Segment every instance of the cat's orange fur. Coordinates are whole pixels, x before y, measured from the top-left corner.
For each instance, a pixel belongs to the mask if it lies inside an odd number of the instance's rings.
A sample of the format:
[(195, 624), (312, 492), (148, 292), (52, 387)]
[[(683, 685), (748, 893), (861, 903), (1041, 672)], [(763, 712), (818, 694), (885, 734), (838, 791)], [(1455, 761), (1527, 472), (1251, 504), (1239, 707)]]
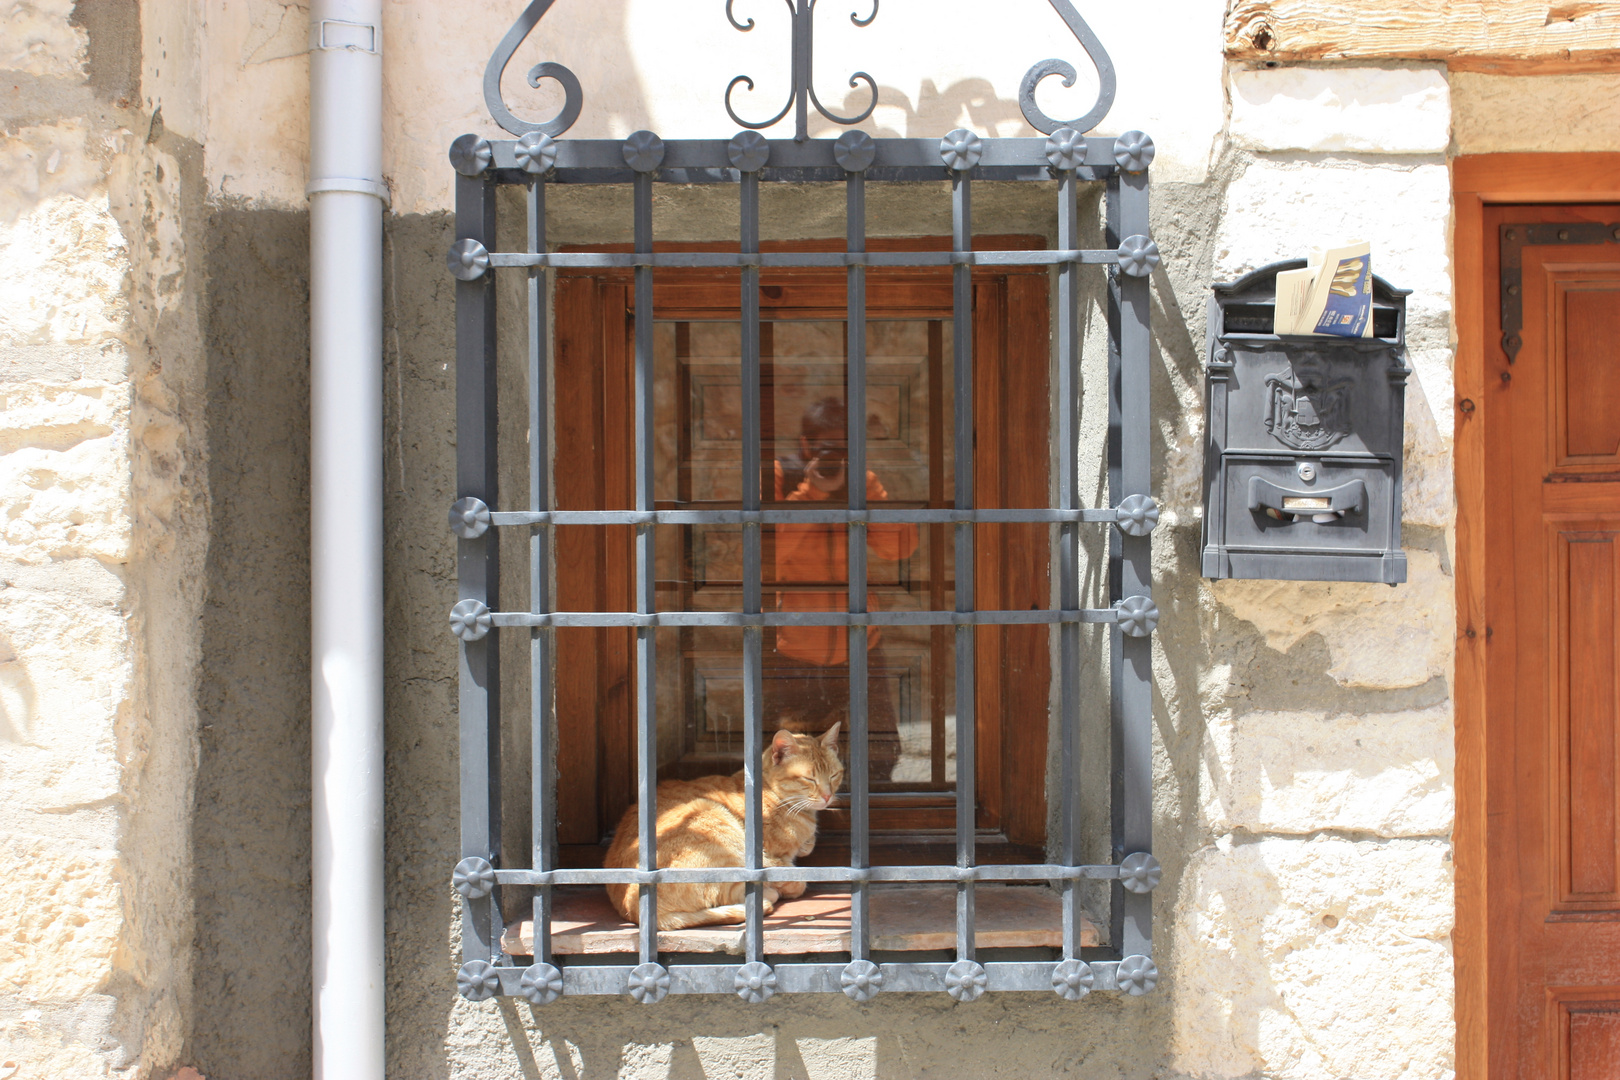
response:
[[(764, 863), (767, 867), (788, 866), (814, 849), (817, 812), (831, 804), (843, 780), (843, 767), (835, 750), (839, 724), (818, 738), (782, 730), (776, 733), (763, 755), (761, 782)], [(744, 865), (744, 775), (740, 771), (730, 776), (710, 776), (688, 781), (663, 781), (657, 788), (657, 863), (660, 868), (740, 867)], [(664, 930), (745, 921), (743, 883), (676, 883), (657, 886), (658, 929)], [(632, 805), (621, 819), (603, 865), (609, 867), (636, 867), (639, 855), (638, 806)], [(638, 885), (612, 884), (606, 886), (611, 903), (626, 919), (638, 921)], [(765, 911), (769, 913), (779, 898), (794, 899), (806, 889), (803, 882), (778, 882), (764, 888)]]

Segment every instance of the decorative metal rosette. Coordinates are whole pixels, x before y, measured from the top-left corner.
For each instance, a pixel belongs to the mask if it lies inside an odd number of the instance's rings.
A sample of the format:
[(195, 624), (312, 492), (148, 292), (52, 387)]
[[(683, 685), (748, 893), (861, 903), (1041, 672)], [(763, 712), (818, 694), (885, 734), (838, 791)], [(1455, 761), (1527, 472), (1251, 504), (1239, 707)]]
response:
[(947, 990), (952, 997), (960, 1002), (969, 1002), (978, 999), (984, 992), (987, 982), (987, 977), (984, 967), (975, 961), (961, 960), (949, 966), (945, 976)]
[(1119, 879), (1124, 888), (1132, 893), (1144, 894), (1152, 891), (1160, 882), (1162, 875), (1161, 865), (1152, 854), (1145, 852), (1135, 852), (1125, 857), (1119, 864)]
[(1155, 630), (1159, 619), (1159, 609), (1150, 597), (1135, 594), (1116, 603), (1117, 622), (1124, 634), (1135, 637), (1146, 637)]
[(490, 266), (489, 252), (478, 240), (467, 238), (458, 241), (451, 246), (447, 254), (446, 261), (448, 269), (453, 276), (462, 281), (472, 281), (483, 275)]
[(1054, 131), (1048, 136), (1045, 146), (1045, 155), (1052, 169), (1062, 172), (1073, 170), (1081, 166), (1084, 162), (1087, 150), (1087, 142), (1082, 134), (1069, 127), (1063, 127)]
[(728, 158), (734, 167), (745, 174), (759, 171), (767, 162), (770, 152), (770, 145), (768, 140), (756, 131), (744, 130), (732, 138), (727, 145)]
[(1119, 988), (1132, 996), (1141, 996), (1153, 990), (1157, 986), (1158, 970), (1153, 960), (1145, 956), (1137, 954), (1126, 957), (1120, 961), (1116, 973), (1116, 981)]
[(493, 159), (493, 149), (489, 140), (474, 134), (465, 134), (458, 137), (452, 142), (449, 152), (450, 161), (457, 172), (467, 176), (478, 176), (491, 166)]
[(941, 157), (947, 168), (957, 172), (965, 172), (975, 167), (979, 162), (983, 153), (983, 141), (977, 134), (967, 129), (961, 128), (954, 130), (940, 140), (940, 151)]
[(840, 982), (844, 993), (853, 1000), (860, 1002), (867, 1002), (877, 995), (883, 986), (884, 978), (881, 968), (870, 960), (858, 959), (846, 965), (840, 977)]
[(1116, 522), (1121, 532), (1131, 536), (1140, 537), (1151, 533), (1160, 520), (1160, 512), (1155, 501), (1149, 496), (1142, 494), (1135, 494), (1122, 499), (1116, 510), (1117, 515)]
[(863, 130), (849, 130), (840, 135), (834, 143), (833, 152), (836, 163), (847, 172), (856, 173), (863, 172), (874, 162), (877, 148), (875, 140)]
[(449, 513), (450, 528), (455, 535), (463, 539), (474, 539), (485, 534), (491, 523), (490, 508), (480, 499), (469, 496), (458, 500), (452, 504)]
[(739, 997), (750, 1004), (758, 1004), (768, 1000), (777, 990), (777, 975), (767, 964), (756, 961), (741, 966), (736, 972), (734, 978), (734, 987)]
[(1146, 170), (1155, 157), (1155, 148), (1152, 138), (1137, 129), (1124, 133), (1115, 139), (1115, 162), (1121, 170), (1131, 173), (1138, 173)]
[(450, 627), (453, 633), (466, 642), (476, 641), (484, 637), (493, 625), (492, 615), (489, 608), (481, 602), (474, 599), (465, 599), (460, 601), (452, 608), (449, 619)]
[(633, 968), (628, 977), (628, 988), (631, 995), (638, 1003), (649, 1004), (659, 1002), (667, 995), (670, 984), (669, 972), (662, 966), (656, 963), (645, 963)]
[(558, 155), (558, 145), (556, 140), (544, 132), (531, 132), (518, 139), (514, 149), (514, 156), (520, 168), (531, 174), (542, 175), (548, 173), (555, 167)]
[(453, 872), (453, 885), (467, 899), (479, 899), (490, 895), (496, 883), (495, 869), (488, 860), (477, 856), (469, 856), (458, 862)]
[(522, 995), (535, 1005), (543, 1005), (551, 1003), (561, 996), (563, 987), (563, 979), (561, 971), (550, 963), (537, 963), (527, 968), (521, 977), (519, 986)]
[(1135, 234), (1124, 239), (1117, 249), (1117, 254), (1120, 270), (1126, 274), (1137, 277), (1147, 277), (1160, 264), (1161, 258), (1157, 243), (1145, 235)]
[(469, 1000), (479, 1002), (493, 998), (499, 992), (500, 982), (497, 970), (491, 963), (475, 960), (463, 964), (457, 973), (457, 987), (460, 994)]
[(1088, 963), (1075, 959), (1067, 959), (1056, 965), (1052, 973), (1051, 980), (1054, 991), (1061, 997), (1070, 1001), (1077, 1001), (1091, 992), (1096, 978)]
[(662, 162), (665, 154), (665, 145), (660, 137), (650, 131), (642, 130), (632, 133), (624, 142), (622, 148), (623, 157), (627, 165), (638, 172), (646, 173), (656, 170)]

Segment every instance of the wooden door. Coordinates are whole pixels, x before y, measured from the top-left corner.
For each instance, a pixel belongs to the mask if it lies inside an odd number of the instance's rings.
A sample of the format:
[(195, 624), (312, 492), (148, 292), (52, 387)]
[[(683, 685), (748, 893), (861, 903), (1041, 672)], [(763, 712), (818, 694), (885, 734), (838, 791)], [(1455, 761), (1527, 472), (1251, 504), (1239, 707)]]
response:
[[(1552, 229), (1545, 244), (1525, 243), (1527, 223), (1620, 222), (1620, 207), (1495, 206), (1485, 210), (1486, 353), (1486, 598), (1488, 671), (1486, 701), (1486, 878), (1490, 1077), (1507, 1080), (1613, 1080), (1620, 1075), (1620, 660), (1620, 241), (1603, 234), (1570, 244)], [(1505, 279), (1508, 302), (1522, 302), (1522, 344), (1513, 358), (1502, 341), (1501, 273), (1518, 261), (1522, 280)]]
[[(655, 276), (655, 496), (659, 509), (735, 509), (740, 493), (738, 278), (734, 271), (662, 271)], [(950, 507), (952, 498), (951, 281), (948, 270), (873, 270), (868, 277), (868, 466), (889, 505), (914, 508)], [(869, 653), (873, 855), (876, 863), (949, 861), (954, 857), (954, 659), (950, 627), (886, 627)], [(631, 354), (635, 313), (627, 275), (603, 272), (560, 274), (556, 294), (556, 498), (560, 509), (613, 509), (631, 506)], [(981, 507), (1040, 507), (1047, 501), (1049, 469), (1047, 280), (1044, 272), (1004, 271), (975, 274), (975, 488)], [(977, 629), (979, 847), (983, 861), (1042, 858), (1049, 681), (1047, 627), (1008, 626)], [(628, 630), (581, 630), (558, 634), (559, 783), (559, 827), (565, 861), (587, 865), (599, 858), (599, 844), (634, 797), (632, 637)], [(762, 489), (767, 506), (789, 507), (802, 479), (795, 464), (810, 415), (845, 396), (844, 274), (836, 271), (776, 271), (763, 275), (761, 346)], [(735, 630), (659, 630), (659, 777), (735, 771), (741, 764), (741, 634)], [(659, 529), (657, 600), (660, 610), (738, 610), (740, 603), (740, 527), (676, 526)], [(821, 643), (766, 631), (765, 725), (818, 731), (835, 721), (847, 693), (847, 667)], [(779, 608), (844, 610), (843, 528), (783, 526), (764, 529), (765, 602)], [(872, 537), (868, 578), (873, 608), (947, 610), (953, 606), (953, 543), (947, 526), (923, 526), (906, 538)], [(557, 540), (558, 607), (574, 610), (629, 610), (633, 575), (629, 529), (561, 529)], [(1047, 529), (1031, 525), (979, 526), (975, 565), (978, 604), (986, 608), (1045, 607), (1049, 602)], [(823, 814), (823, 837), (810, 862), (847, 860), (847, 813), (836, 808)], [(1035, 237), (986, 237), (980, 243), (1004, 249), (1039, 245)], [(912, 246), (947, 248), (947, 243), (910, 240)], [(826, 549), (814, 567), (802, 555)]]

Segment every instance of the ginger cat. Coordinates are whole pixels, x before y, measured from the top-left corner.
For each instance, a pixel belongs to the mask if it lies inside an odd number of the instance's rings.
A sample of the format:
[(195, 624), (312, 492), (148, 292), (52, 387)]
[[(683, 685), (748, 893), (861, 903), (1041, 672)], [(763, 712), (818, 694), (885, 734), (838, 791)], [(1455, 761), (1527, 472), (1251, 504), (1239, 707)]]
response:
[[(817, 738), (780, 729), (764, 752), (761, 779), (764, 866), (789, 866), (815, 848), (817, 812), (828, 807), (842, 784), (844, 769), (835, 749), (839, 723)], [(663, 781), (657, 787), (657, 861), (660, 868), (740, 867), (744, 865), (744, 774), (740, 771), (730, 776), (710, 776), (688, 781)], [(745, 921), (743, 883), (677, 883), (657, 886), (658, 929), (665, 930)], [(632, 805), (621, 819), (603, 864), (608, 867), (636, 867), (639, 855), (638, 806)], [(606, 887), (612, 905), (629, 921), (639, 921), (637, 884), (611, 884)], [(803, 882), (778, 882), (764, 888), (765, 912), (770, 912), (779, 898), (793, 899), (805, 892)]]

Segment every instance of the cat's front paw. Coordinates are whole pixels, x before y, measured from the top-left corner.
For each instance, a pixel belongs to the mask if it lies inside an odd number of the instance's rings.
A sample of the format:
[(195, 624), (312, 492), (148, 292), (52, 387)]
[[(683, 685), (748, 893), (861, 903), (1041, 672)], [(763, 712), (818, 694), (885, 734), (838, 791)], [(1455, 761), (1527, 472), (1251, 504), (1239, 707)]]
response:
[(797, 858), (803, 858), (809, 855), (815, 848), (816, 839), (813, 835), (803, 843), (798, 849), (795, 856)]
[(763, 898), (763, 912), (768, 915), (773, 911), (781, 895), (777, 888), (768, 886), (764, 889)]

